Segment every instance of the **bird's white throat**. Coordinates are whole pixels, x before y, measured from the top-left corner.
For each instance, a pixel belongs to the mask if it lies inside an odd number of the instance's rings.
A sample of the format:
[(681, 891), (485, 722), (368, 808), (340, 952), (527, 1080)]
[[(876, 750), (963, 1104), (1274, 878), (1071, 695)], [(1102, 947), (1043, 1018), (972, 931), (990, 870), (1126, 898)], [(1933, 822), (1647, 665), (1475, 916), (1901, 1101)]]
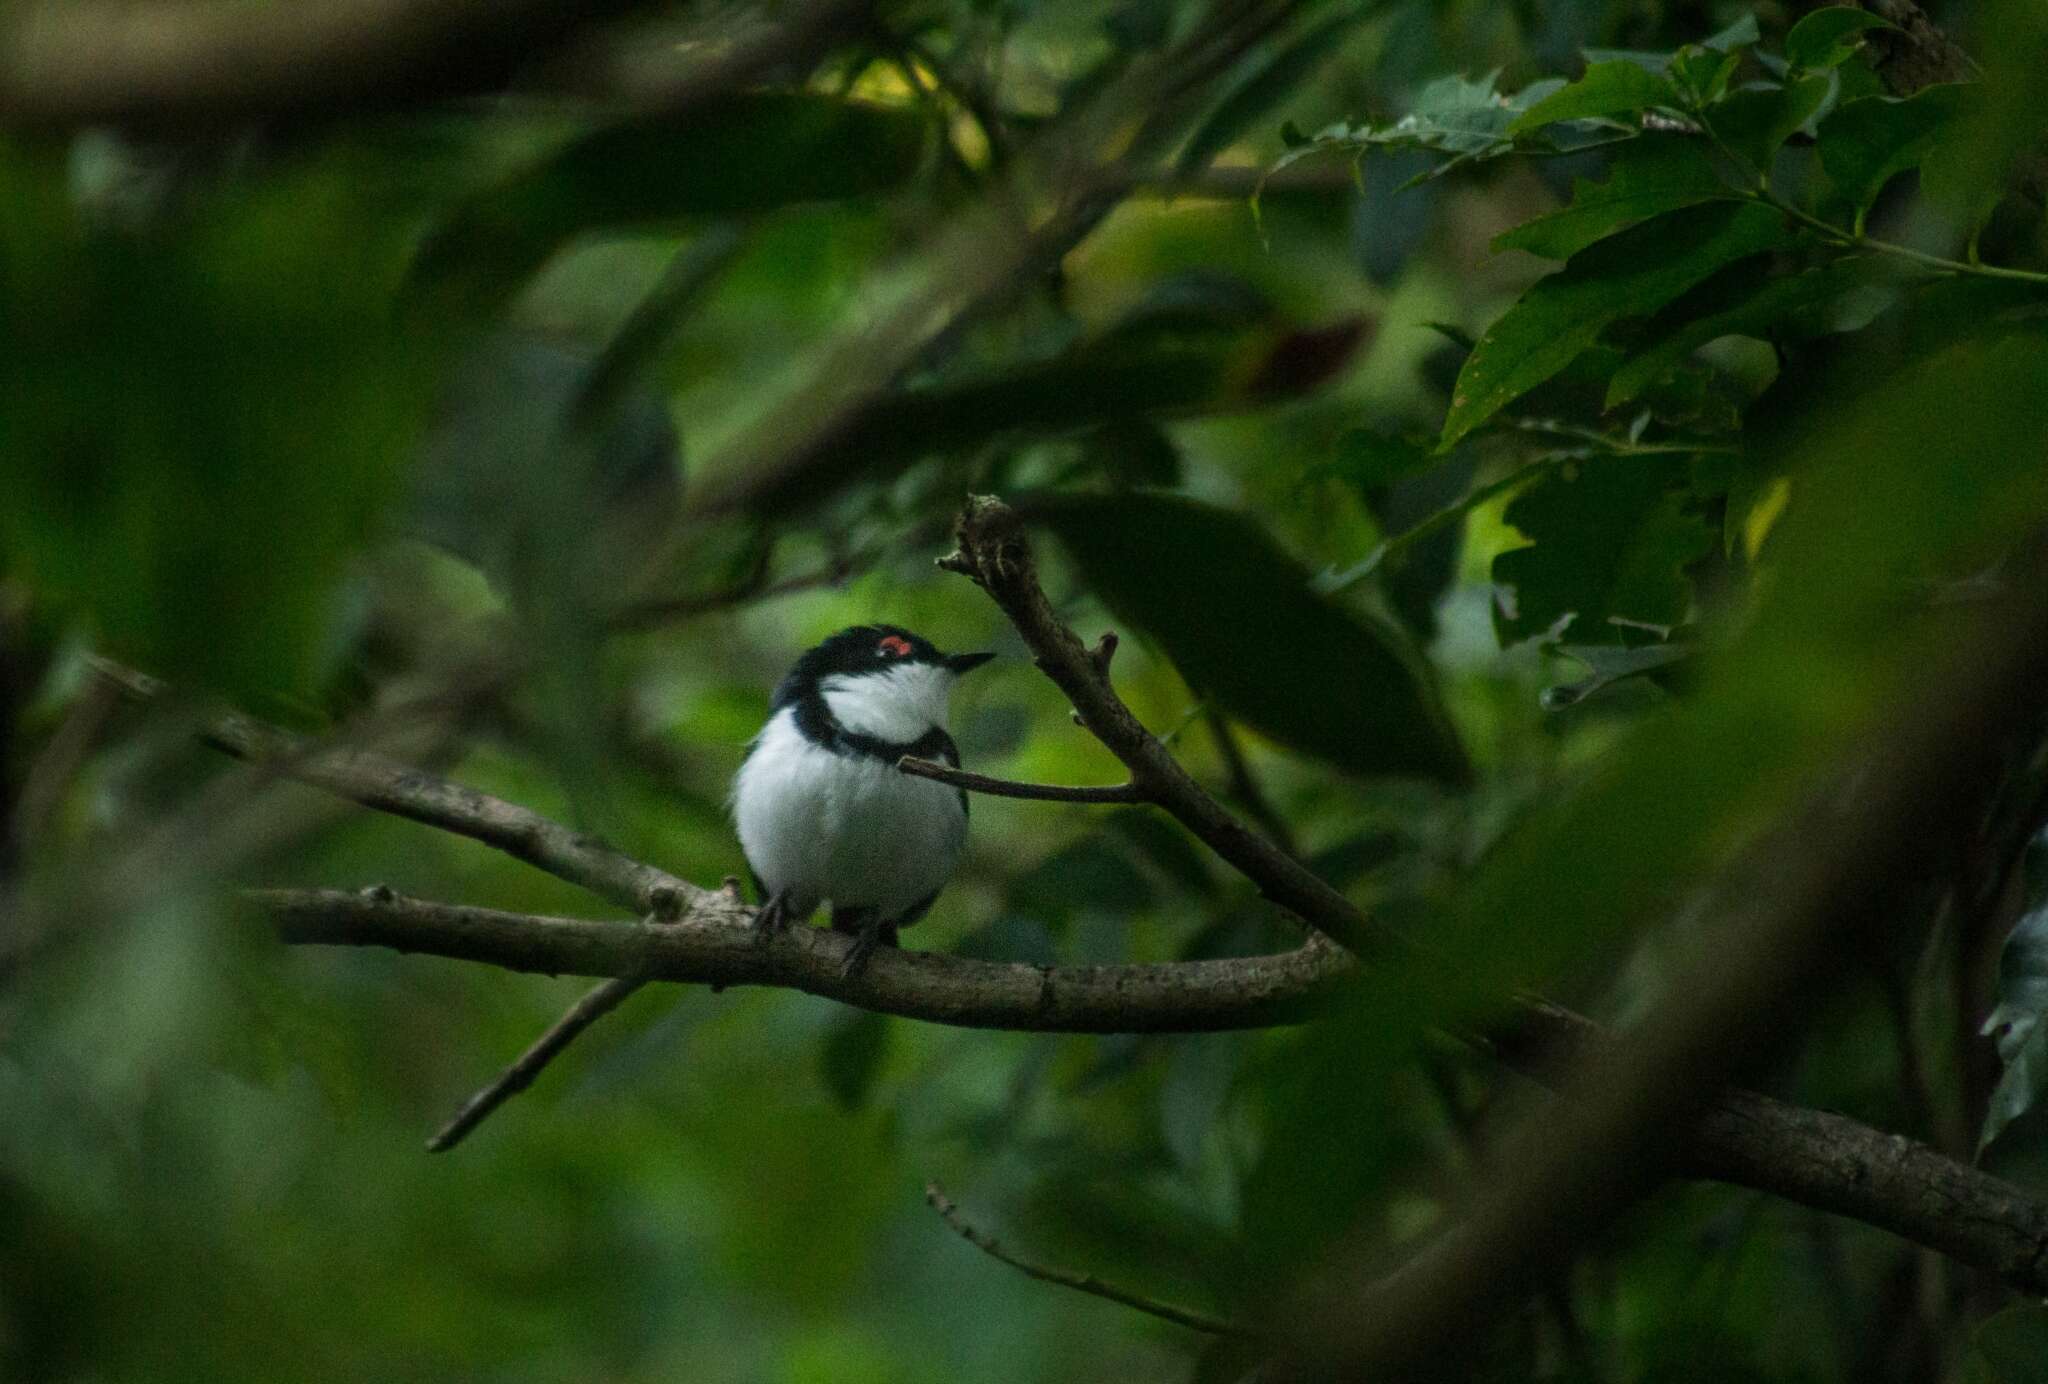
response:
[(820, 683), (820, 691), (831, 714), (845, 730), (896, 744), (906, 744), (946, 724), (949, 694), (957, 676), (948, 669), (933, 664), (911, 663), (862, 674), (829, 676)]

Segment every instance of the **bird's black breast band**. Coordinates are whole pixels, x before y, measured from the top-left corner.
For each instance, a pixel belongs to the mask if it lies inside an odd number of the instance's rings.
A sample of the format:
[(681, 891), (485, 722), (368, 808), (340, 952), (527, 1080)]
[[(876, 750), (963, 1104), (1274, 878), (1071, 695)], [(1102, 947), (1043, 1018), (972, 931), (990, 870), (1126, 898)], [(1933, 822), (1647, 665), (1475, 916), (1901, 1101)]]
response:
[[(934, 727), (912, 742), (894, 742), (847, 729), (832, 715), (821, 693), (815, 693), (794, 700), (794, 716), (798, 730), (808, 741), (838, 754), (868, 756), (893, 764), (905, 756), (937, 760), (957, 769), (960, 762), (956, 743), (943, 728)], [(958, 791), (963, 813), (969, 810), (968, 796), (964, 789)]]

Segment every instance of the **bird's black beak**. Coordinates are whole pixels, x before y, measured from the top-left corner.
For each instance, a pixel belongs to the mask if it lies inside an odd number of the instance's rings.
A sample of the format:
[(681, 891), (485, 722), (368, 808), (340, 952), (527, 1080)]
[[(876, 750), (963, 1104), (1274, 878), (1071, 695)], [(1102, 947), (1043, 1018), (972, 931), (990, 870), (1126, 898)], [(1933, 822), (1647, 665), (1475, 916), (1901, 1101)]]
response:
[(997, 656), (992, 651), (946, 655), (943, 659), (944, 666), (956, 676), (963, 675)]

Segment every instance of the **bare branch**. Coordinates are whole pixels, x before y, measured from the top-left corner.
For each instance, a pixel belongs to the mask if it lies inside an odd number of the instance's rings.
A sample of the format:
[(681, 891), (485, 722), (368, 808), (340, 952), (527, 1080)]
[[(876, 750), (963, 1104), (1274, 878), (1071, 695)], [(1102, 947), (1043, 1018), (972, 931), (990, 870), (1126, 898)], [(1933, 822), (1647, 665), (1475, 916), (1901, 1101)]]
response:
[(1117, 696), (1095, 654), (1058, 619), (1038, 582), (1034, 560), (1016, 513), (994, 497), (970, 497), (957, 527), (958, 551), (939, 562), (944, 569), (968, 575), (986, 590), (1020, 632), (1044, 672), (1068, 695), (1082, 724), (1131, 770), (1133, 785), (1254, 883), (1273, 901), (1355, 953), (1412, 952), (1413, 946), (1373, 921), (1350, 900), (1226, 810), (1199, 785)]
[[(478, 840), (638, 914), (688, 912), (707, 906), (712, 896), (687, 881), (625, 855), (596, 837), (575, 831), (523, 807), (370, 752), (315, 744), (247, 716), (231, 714), (214, 718), (201, 732), (206, 742), (234, 757), (263, 764), (289, 777), (371, 808)], [(143, 674), (102, 661), (99, 670), (138, 698), (161, 696), (164, 684)]]
[(954, 786), (970, 792), (1006, 798), (1096, 804), (1122, 804), (1141, 803), (1149, 800), (1135, 783), (1101, 786), (1075, 786), (1040, 784), (1001, 779), (959, 769), (938, 762), (905, 755), (895, 765), (900, 772)]
[(1334, 948), (1314, 944), (1283, 954), (1230, 959), (1110, 966), (1046, 967), (881, 948), (860, 975), (840, 974), (852, 938), (821, 928), (798, 928), (765, 940), (751, 926), (753, 911), (723, 892), (699, 891), (710, 902), (676, 923), (586, 920), (526, 915), (405, 898), (387, 891), (288, 890), (251, 893), (287, 943), (384, 947), (490, 964), (517, 971), (652, 979), (718, 986), (762, 985), (796, 989), (877, 1012), (966, 1027), (1048, 1032), (1169, 1033), (1262, 1028), (1299, 1021), (1356, 973), (1354, 962)]
[(1214, 1335), (1241, 1335), (1241, 1329), (1225, 1321), (1106, 1283), (1092, 1274), (1053, 1268), (1028, 1261), (1003, 1248), (998, 1241), (968, 1223), (937, 1181), (926, 1181), (925, 1199), (949, 1227), (975, 1248), (1034, 1279), (1099, 1297), (1190, 1329)]

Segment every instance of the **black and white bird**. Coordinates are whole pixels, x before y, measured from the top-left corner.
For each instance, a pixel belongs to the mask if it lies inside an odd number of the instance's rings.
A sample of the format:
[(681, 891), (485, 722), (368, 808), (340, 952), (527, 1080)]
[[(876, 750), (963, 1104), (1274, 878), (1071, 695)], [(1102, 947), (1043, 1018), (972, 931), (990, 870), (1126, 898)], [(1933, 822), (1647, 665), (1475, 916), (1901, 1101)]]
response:
[(902, 773), (894, 766), (906, 754), (959, 766), (958, 749), (946, 729), (949, 694), (959, 677), (993, 657), (991, 653), (946, 654), (907, 630), (884, 624), (843, 629), (803, 655), (776, 689), (769, 718), (734, 780), (733, 807), (739, 838), (763, 902), (756, 925), (769, 933), (807, 919), (823, 901), (832, 904), (831, 927), (856, 937), (844, 971), (858, 974), (878, 944), (896, 945), (897, 930), (922, 918), (953, 871), (968, 832), (967, 794), (959, 789)]

